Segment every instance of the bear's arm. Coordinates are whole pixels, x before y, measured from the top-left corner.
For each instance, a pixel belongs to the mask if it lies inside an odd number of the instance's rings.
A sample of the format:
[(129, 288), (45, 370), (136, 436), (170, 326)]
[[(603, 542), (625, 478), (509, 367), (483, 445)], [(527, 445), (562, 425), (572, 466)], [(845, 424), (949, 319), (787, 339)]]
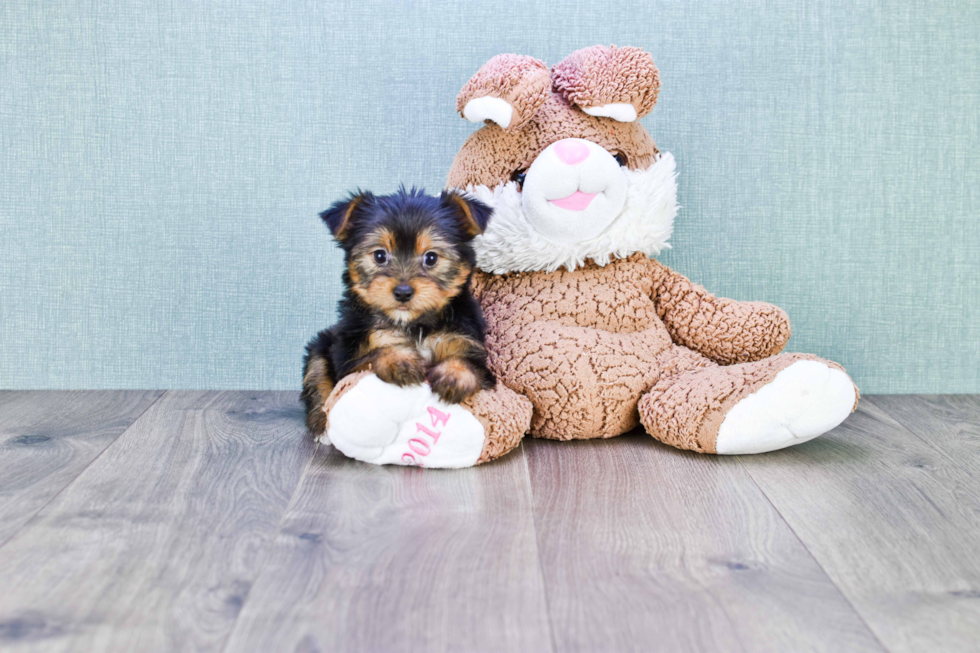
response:
[(653, 279), (653, 298), (659, 315), (675, 343), (690, 348), (722, 365), (759, 360), (780, 352), (785, 346), (791, 334), (789, 319), (785, 311), (774, 305), (763, 302), (744, 302), (718, 297), (657, 261), (648, 259)]

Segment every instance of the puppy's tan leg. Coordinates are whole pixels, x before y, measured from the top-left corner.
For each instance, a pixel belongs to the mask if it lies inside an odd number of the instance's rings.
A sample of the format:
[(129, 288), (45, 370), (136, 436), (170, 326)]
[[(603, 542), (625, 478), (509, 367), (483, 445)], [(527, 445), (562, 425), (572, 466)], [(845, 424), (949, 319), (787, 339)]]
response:
[(400, 386), (416, 385), (421, 383), (425, 380), (424, 361), (415, 348), (397, 345), (378, 349), (371, 353), (370, 369), (384, 382)]
[(379, 329), (372, 332), (362, 346), (359, 359), (355, 362), (352, 372), (370, 371), (375, 373), (382, 381), (399, 386), (417, 385), (423, 382), (425, 377), (424, 368), (425, 362), (414, 343), (407, 335), (398, 331), (386, 329)]
[(306, 422), (310, 431), (316, 434), (320, 434), (324, 431), (326, 423), (326, 416), (324, 410), (324, 404), (334, 388), (334, 384), (329, 373), (327, 360), (320, 354), (313, 352), (308, 358), (304, 372), (303, 387), (301, 397), (306, 407)]
[(435, 365), (427, 374), (427, 379), (433, 391), (444, 401), (451, 404), (459, 403), (478, 392), (482, 387), (479, 379), (468, 362), (459, 358), (449, 358)]
[(492, 377), (486, 369), (479, 366), (475, 361), (483, 358), (485, 354), (481, 343), (465, 335), (452, 333), (434, 334), (425, 340), (424, 346), (432, 352), (432, 366), (427, 375), (427, 379), (433, 391), (446, 403), (459, 403), (475, 394), (484, 388), (492, 387)]

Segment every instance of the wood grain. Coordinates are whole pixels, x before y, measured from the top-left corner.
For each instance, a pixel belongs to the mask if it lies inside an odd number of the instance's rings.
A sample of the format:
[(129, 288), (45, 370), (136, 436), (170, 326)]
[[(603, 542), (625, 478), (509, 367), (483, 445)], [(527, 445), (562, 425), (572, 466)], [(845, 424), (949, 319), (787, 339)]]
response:
[(227, 651), (547, 651), (551, 648), (543, 587), (539, 570), (525, 460), (520, 449), (496, 462), (468, 470), (424, 470), (396, 467), (375, 467), (347, 459), (330, 447), (321, 447), (286, 515), (271, 558), (248, 598)]
[(869, 398), (869, 402), (878, 407), (923, 441), (963, 465), (969, 466), (976, 475), (980, 476), (980, 396), (972, 395), (882, 395)]
[(375, 467), (346, 459), (327, 446), (316, 450), (306, 436), (296, 393), (144, 392), (7, 392), (0, 392), (0, 537), (9, 538), (0, 548), (0, 649), (53, 651), (612, 650), (813, 650), (974, 651), (980, 636), (980, 398), (972, 396), (870, 397), (842, 427), (812, 443), (775, 453), (726, 459), (675, 451), (639, 434), (607, 441), (560, 443), (532, 440), (499, 462), (469, 470), (439, 471)]
[(312, 454), (296, 393), (168, 392), (2, 549), (0, 564), (0, 646), (3, 650), (86, 651), (218, 651), (224, 644), (273, 539), (282, 514)]
[(148, 407), (162, 395), (162, 391), (46, 391), (10, 392), (0, 393), (0, 545), (7, 541), (126, 430)]
[(531, 477), (539, 548), (557, 651), (619, 651), (642, 650), (685, 651), (878, 651), (880, 646), (845, 599), (803, 547), (736, 460), (673, 450), (644, 435), (629, 435), (611, 440), (570, 442), (526, 441)]
[[(980, 638), (980, 478), (976, 473), (976, 461), (961, 466), (939, 448), (928, 445), (879, 408), (877, 398), (863, 399), (857, 412), (831, 433), (807, 444), (764, 456), (747, 456), (739, 459), (793, 529), (880, 639), (892, 651), (977, 651)], [(931, 431), (933, 437), (952, 437)]]

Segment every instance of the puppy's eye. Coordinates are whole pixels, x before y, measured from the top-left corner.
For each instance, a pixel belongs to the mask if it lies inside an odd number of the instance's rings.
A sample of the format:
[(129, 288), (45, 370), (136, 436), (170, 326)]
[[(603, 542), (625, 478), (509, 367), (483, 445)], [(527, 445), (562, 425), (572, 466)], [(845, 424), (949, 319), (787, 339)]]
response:
[(527, 171), (524, 169), (518, 169), (513, 172), (511, 176), (511, 180), (516, 182), (521, 187), (523, 187), (525, 180)]
[(437, 253), (433, 251), (429, 251), (424, 254), (423, 261), (424, 266), (428, 268), (434, 267), (438, 261), (439, 257)]
[(625, 154), (621, 153), (615, 153), (614, 157), (621, 167), (625, 167), (628, 163), (628, 159)]
[(385, 265), (388, 261), (388, 252), (383, 249), (378, 249), (373, 252), (373, 258), (374, 262), (378, 265)]

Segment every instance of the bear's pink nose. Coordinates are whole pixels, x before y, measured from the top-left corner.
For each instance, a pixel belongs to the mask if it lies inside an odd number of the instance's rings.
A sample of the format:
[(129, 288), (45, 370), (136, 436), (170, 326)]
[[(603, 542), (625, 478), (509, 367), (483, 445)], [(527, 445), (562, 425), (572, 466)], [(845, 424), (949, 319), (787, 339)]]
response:
[(569, 139), (565, 139), (555, 143), (555, 151), (561, 161), (568, 165), (574, 165), (583, 161), (589, 157), (589, 150), (587, 146), (580, 141)]

